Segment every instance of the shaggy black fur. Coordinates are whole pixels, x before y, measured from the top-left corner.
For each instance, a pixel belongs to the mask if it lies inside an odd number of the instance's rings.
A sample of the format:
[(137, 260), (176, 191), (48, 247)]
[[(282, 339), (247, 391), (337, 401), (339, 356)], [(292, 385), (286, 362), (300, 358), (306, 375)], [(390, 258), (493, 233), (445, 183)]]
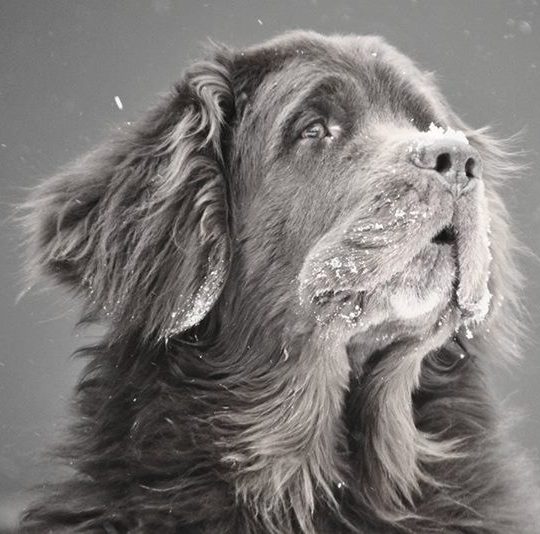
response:
[[(498, 190), (517, 171), (503, 147), (481, 130), (471, 131), (452, 112), (428, 75), (379, 38), (294, 32), (240, 52), (217, 46), (209, 58), (190, 67), (168, 97), (141, 121), (37, 189), (27, 206), (32, 272), (42, 271), (73, 288), (85, 303), (84, 321), (108, 324), (103, 341), (80, 352), (90, 360), (75, 392), (76, 420), (61, 453), (75, 472), (69, 480), (47, 486), (42, 499), (24, 514), (20, 528), (26, 533), (63, 532), (224, 534), (273, 533), (479, 533), (518, 534), (538, 532), (537, 498), (526, 462), (503, 435), (498, 406), (487, 385), (491, 361), (511, 356), (517, 331), (514, 311), (519, 277), (512, 261), (513, 243)], [(470, 187), (458, 197), (444, 188), (435, 170), (417, 164), (435, 141), (467, 156)]]

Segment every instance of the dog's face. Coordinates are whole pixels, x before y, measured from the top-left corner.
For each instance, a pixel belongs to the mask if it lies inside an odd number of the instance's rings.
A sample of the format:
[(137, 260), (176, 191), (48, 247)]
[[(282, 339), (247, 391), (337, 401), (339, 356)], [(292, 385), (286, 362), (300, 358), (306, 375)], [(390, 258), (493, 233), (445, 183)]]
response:
[(123, 135), (40, 187), (31, 206), (40, 217), (31, 216), (32, 262), (85, 294), (88, 318), (104, 317), (148, 339), (177, 336), (206, 320), (222, 295), (222, 316), (231, 317), (245, 309), (246, 301), (263, 303), (259, 318), (312, 316), (322, 324), (337, 320), (362, 331), (388, 322), (394, 331), (425, 332), (442, 325), (448, 335), (461, 324), (476, 325), (488, 314), (491, 293), (497, 292), (507, 263), (505, 252), (488, 249), (489, 220), (502, 251), (506, 245), (505, 212), (491, 186), (491, 175), (502, 175), (501, 152), (483, 133), (469, 131), (452, 112), (428, 76), (405, 57), (377, 37), (326, 37), (313, 33), (293, 33), (239, 53), (219, 49), (212, 60), (194, 65), (165, 102)]
[[(263, 65), (267, 72), (243, 97), (245, 102), (233, 135), (231, 180), (240, 179), (236, 236), (248, 252), (244, 255), (249, 278), (256, 274), (287, 291), (296, 282), (298, 290), (291, 295), (301, 309), (309, 309), (319, 321), (340, 320), (360, 331), (391, 321), (395, 333), (402, 329), (428, 332), (432, 327), (443, 327), (449, 333), (464, 323), (472, 326), (485, 318), (490, 300), (488, 277), (491, 255), (487, 236), (489, 223), (481, 152), (475, 146), (474, 135), (469, 139), (430, 79), (403, 56), (377, 38), (352, 37), (277, 41), (246, 53), (242, 60), (255, 71)], [(251, 155), (245, 159), (245, 147), (249, 144)], [(275, 267), (281, 275), (271, 278)]]
[[(162, 104), (110, 142), (38, 188), (30, 204), (31, 264), (75, 289), (85, 299), (85, 320), (106, 320), (109, 325), (100, 364), (115, 376), (104, 383), (129, 398), (133, 388), (122, 372), (162, 382), (167, 400), (185, 426), (200, 426), (200, 448), (227, 470), (236, 493), (275, 532), (289, 530), (282, 521), (291, 517), (309, 533), (318, 492), (330, 503), (346, 476), (377, 516), (393, 521), (403, 517), (426, 478), (422, 465), (446, 461), (454, 443), (440, 443), (416, 426), (413, 396), (427, 367), (433, 384), (445, 383), (428, 360), (442, 351), (461, 359), (464, 339), (485, 349), (489, 337), (480, 335), (490, 325), (500, 352), (510, 351), (512, 321), (496, 313), (503, 298), (515, 296), (519, 279), (509, 253), (513, 244), (497, 186), (516, 171), (503, 147), (483, 132), (470, 130), (457, 118), (427, 75), (389, 45), (374, 37), (326, 37), (313, 33), (295, 32), (241, 52), (217, 48), (211, 59), (192, 65)], [(152, 444), (167, 419), (138, 403)], [(338, 451), (349, 447), (352, 454), (346, 469)], [(189, 455), (175, 440), (162, 446)], [(199, 415), (183, 409), (183, 394)], [(159, 379), (147, 366), (159, 365)], [(121, 397), (104, 394), (113, 404)], [(496, 349), (479, 351), (493, 357)]]

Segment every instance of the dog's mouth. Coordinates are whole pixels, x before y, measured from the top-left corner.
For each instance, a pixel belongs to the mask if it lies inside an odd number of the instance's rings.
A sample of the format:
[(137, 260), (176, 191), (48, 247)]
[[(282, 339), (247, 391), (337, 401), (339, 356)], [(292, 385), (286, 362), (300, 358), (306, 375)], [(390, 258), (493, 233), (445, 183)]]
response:
[[(323, 306), (330, 303), (337, 304), (345, 304), (353, 300), (357, 301), (362, 299), (362, 292), (355, 290), (354, 277), (352, 278), (350, 287), (346, 282), (346, 278), (343, 273), (339, 278), (339, 283), (334, 287), (329, 287), (316, 291), (312, 298), (312, 302), (319, 306)], [(432, 244), (449, 249), (447, 253), (457, 245), (457, 230), (453, 224), (447, 224), (427, 241), (426, 245)], [(426, 273), (431, 273), (443, 256), (440, 255), (443, 253), (442, 247), (434, 257), (434, 249), (426, 246), (416, 257), (418, 264), (425, 262)], [(347, 261), (340, 261), (340, 264), (347, 264)], [(455, 251), (451, 253), (455, 256)], [(395, 275), (400, 275), (396, 271)], [(421, 283), (418, 279), (416, 283)]]
[(455, 244), (456, 240), (456, 233), (455, 229), (453, 225), (447, 225), (438, 233), (431, 239), (432, 243), (440, 245), (451, 245)]
[[(331, 286), (314, 288), (310, 301), (317, 307), (316, 314), (321, 317), (342, 317), (350, 324), (368, 325), (372, 313), (374, 322), (379, 320), (381, 314), (399, 320), (414, 318), (414, 314), (427, 316), (433, 310), (452, 300), (459, 282), (459, 273), (456, 268), (457, 256), (457, 228), (450, 222), (442, 228), (432, 230), (433, 236), (422, 239), (423, 244), (419, 246), (419, 252), (404, 266), (379, 281), (370, 288), (364, 289), (364, 280), (356, 274), (356, 270), (347, 271), (346, 267), (353, 263), (344, 256), (339, 262), (341, 270)], [(335, 273), (336, 269), (328, 269), (321, 278), (327, 283), (327, 276)], [(355, 267), (359, 272), (363, 266), (361, 259)], [(360, 319), (361, 314), (365, 319)]]
[(417, 326), (438, 319), (447, 308), (469, 322), (482, 320), (487, 315), (490, 294), (488, 289), (490, 256), (488, 235), (489, 229), (482, 214), (474, 211), (482, 208), (481, 201), (465, 197), (460, 201), (466, 205), (437, 205), (429, 212), (421, 211), (423, 206), (397, 210), (395, 218), (384, 219), (384, 212), (378, 222), (360, 223), (352, 216), (320, 239), (310, 250), (299, 275), (300, 302), (314, 304), (315, 316), (323, 321), (341, 317), (351, 324), (365, 330), (383, 321)]
[(331, 302), (344, 304), (349, 302), (354, 299), (360, 303), (363, 297), (363, 293), (355, 291), (353, 288), (343, 289), (339, 289), (327, 289), (317, 292), (313, 297), (312, 301), (319, 306), (323, 306)]

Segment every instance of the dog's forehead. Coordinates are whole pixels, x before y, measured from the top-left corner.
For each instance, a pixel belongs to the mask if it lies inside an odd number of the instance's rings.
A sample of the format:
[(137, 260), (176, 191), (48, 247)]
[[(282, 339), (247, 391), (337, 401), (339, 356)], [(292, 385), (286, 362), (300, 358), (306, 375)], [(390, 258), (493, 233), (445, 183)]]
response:
[(279, 71), (287, 70), (293, 74), (300, 65), (314, 65), (331, 72), (348, 72), (352, 74), (371, 68), (375, 65), (384, 66), (410, 79), (423, 74), (409, 58), (390, 45), (381, 36), (339, 35), (327, 36), (312, 32), (291, 32), (240, 52), (244, 65), (244, 72), (250, 69), (254, 72), (261, 71), (260, 82), (266, 75)]
[(237, 72), (240, 82), (240, 91), (265, 102), (276, 101), (283, 95), (292, 95), (297, 89), (316, 83), (323, 78), (333, 77), (348, 81), (359, 88), (363, 87), (395, 89), (403, 90), (404, 81), (409, 90), (418, 94), (426, 93), (426, 88), (431, 85), (429, 77), (416, 66), (413, 61), (378, 36), (338, 35), (326, 36), (313, 32), (291, 32), (240, 52)]

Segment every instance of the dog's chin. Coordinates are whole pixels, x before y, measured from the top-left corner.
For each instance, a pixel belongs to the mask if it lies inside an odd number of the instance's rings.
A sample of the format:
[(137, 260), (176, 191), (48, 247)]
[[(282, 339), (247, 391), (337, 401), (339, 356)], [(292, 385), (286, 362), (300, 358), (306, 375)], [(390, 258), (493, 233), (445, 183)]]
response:
[(390, 319), (409, 321), (421, 320), (438, 314), (455, 302), (455, 292), (458, 282), (458, 277), (455, 252), (454, 246), (450, 243), (432, 242), (407, 264), (402, 272), (397, 273), (389, 281), (380, 288), (381, 292), (388, 296), (389, 308), (388, 313)]
[[(325, 287), (318, 289), (312, 286), (312, 293), (309, 306), (317, 320), (324, 323), (341, 322), (355, 331), (366, 331), (391, 322), (397, 329), (401, 325), (403, 330), (425, 330), (442, 321), (448, 321), (455, 315), (450, 312), (457, 307), (455, 295), (457, 284), (457, 274), (456, 253), (454, 239), (451, 229), (446, 228), (434, 237), (413, 259), (403, 266), (402, 270), (394, 273), (388, 278), (369, 291), (365, 291), (352, 276), (350, 280), (341, 278), (339, 287)], [(336, 261), (346, 264), (349, 259), (345, 256), (335, 256)]]

